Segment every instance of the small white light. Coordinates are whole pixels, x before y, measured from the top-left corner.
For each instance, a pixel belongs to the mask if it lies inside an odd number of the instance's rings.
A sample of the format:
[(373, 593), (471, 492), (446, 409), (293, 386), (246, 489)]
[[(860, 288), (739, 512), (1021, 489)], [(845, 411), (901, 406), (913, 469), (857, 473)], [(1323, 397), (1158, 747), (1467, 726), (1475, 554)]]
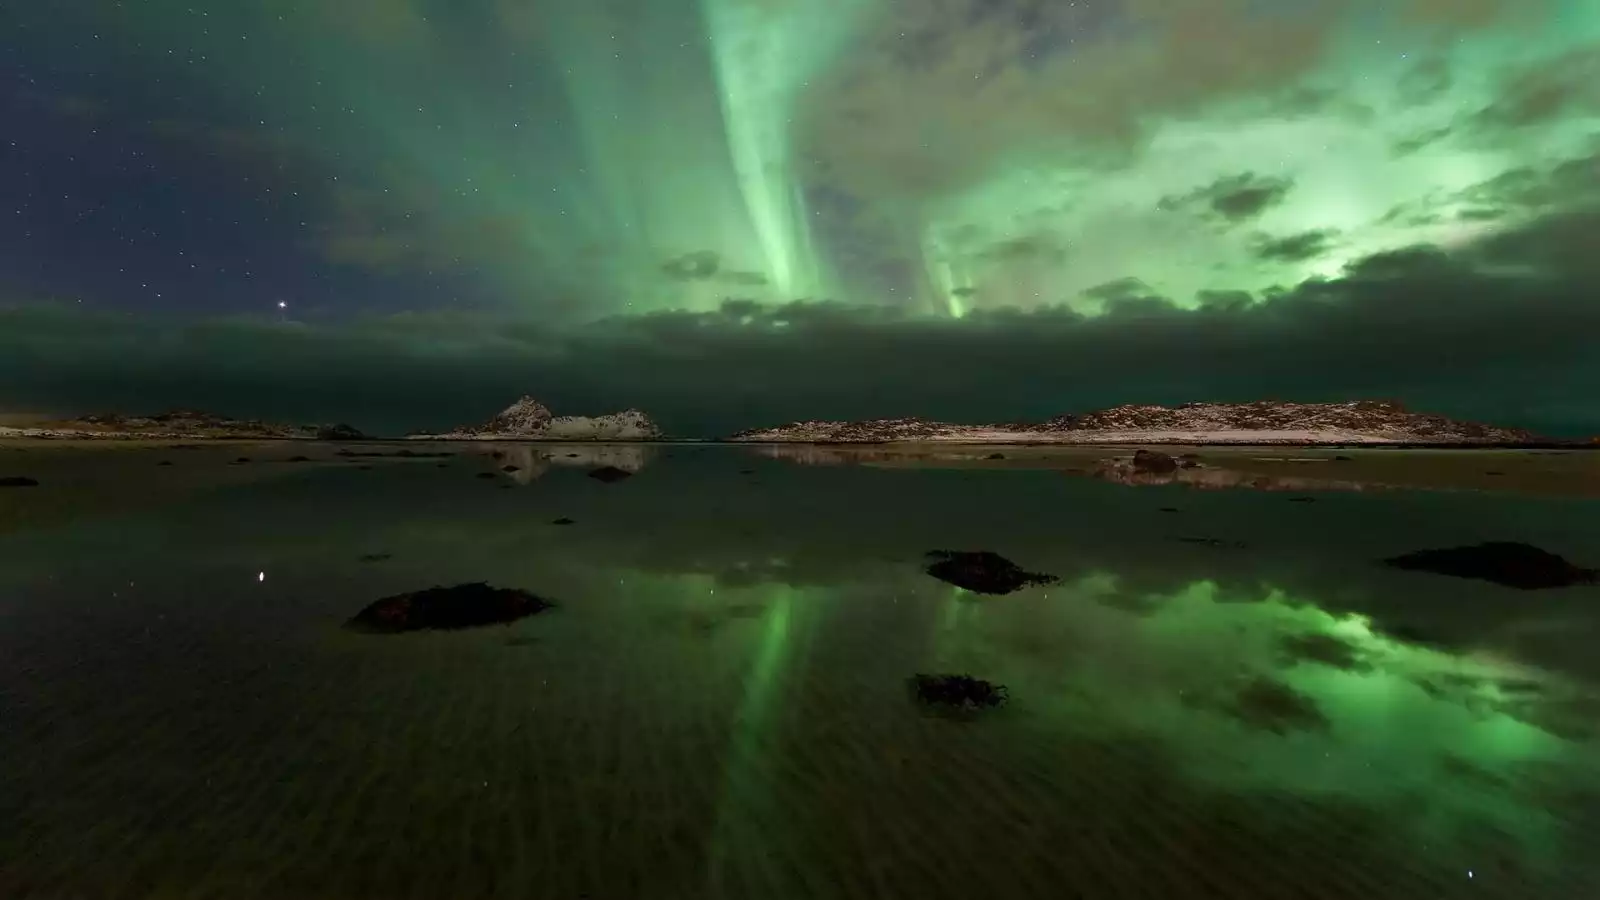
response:
[(264, 571), (258, 573), (258, 582), (264, 582), (265, 576)]
[(287, 305), (285, 301), (279, 301), (277, 304), (278, 308), (282, 309), (286, 309)]

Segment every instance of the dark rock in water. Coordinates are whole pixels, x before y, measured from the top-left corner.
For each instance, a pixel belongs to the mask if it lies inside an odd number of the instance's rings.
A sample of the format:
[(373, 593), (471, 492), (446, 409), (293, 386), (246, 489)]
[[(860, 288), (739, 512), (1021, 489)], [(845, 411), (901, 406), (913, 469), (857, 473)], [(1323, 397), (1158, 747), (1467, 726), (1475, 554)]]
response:
[(580, 454), (574, 453), (568, 453), (564, 455), (567, 458), (578, 458)]
[(1486, 581), (1518, 589), (1531, 590), (1600, 583), (1600, 570), (1580, 567), (1557, 555), (1529, 545), (1515, 542), (1488, 542), (1469, 546), (1424, 550), (1385, 559), (1384, 564), (1394, 568)]
[(554, 604), (529, 592), (511, 588), (499, 588), (480, 582), (447, 587), (437, 586), (419, 591), (382, 598), (363, 609), (346, 623), (346, 628), (371, 633), (390, 634), (421, 630), (454, 630), (509, 623), (551, 608)]
[(613, 466), (604, 466), (588, 472), (588, 476), (604, 483), (613, 483), (631, 477), (632, 473)]
[(1180, 467), (1178, 461), (1168, 454), (1139, 448), (1132, 457), (1132, 467), (1139, 472), (1158, 474), (1172, 473)]
[(571, 525), (575, 524), (575, 520), (565, 517), (561, 517), (552, 521), (551, 524), (563, 526)]
[(1053, 575), (1026, 572), (1004, 557), (989, 551), (968, 551), (934, 550), (926, 554), (939, 560), (926, 567), (927, 573), (938, 579), (973, 592), (987, 594), (1006, 594), (1028, 586), (1054, 583), (1060, 579)]
[(297, 455), (288, 458), (286, 462), (295, 463), (299, 463), (312, 461), (309, 457), (302, 455)]
[(971, 676), (958, 674), (917, 674), (910, 679), (908, 685), (915, 700), (924, 705), (947, 711), (970, 712), (1002, 706), (1008, 699), (1007, 688)]
[(392, 554), (388, 553), (369, 553), (361, 556), (360, 561), (369, 563), (373, 563), (386, 561), (392, 558)]
[(983, 459), (990, 460), (1002, 460), (1006, 458), (1004, 454), (996, 452), (987, 455)]
[(1506, 474), (1502, 471), (1494, 470), (1490, 470), (1483, 473), (1487, 476), (1503, 476)]
[(1346, 455), (1340, 454), (1332, 457), (1333, 461), (1353, 461), (1353, 457)]
[(323, 441), (365, 440), (367, 436), (352, 426), (342, 423), (322, 426), (317, 429), (317, 439)]
[(449, 464), (445, 463), (437, 463), (435, 468), (441, 469), (449, 468)]
[(370, 471), (373, 467), (370, 465), (361, 465), (356, 468), (361, 471)]
[(520, 471), (520, 467), (513, 465), (506, 465), (501, 467), (501, 472), (510, 473)]
[(755, 469), (739, 469), (739, 474), (744, 475), (750, 475), (755, 474)]
[(1158, 510), (1163, 513), (1176, 513), (1180, 512), (1180, 508), (1170, 507), (1163, 507)]
[(239, 457), (232, 463), (236, 465), (242, 464), (246, 464), (251, 462), (251, 458), (247, 457)]
[(21, 476), (6, 476), (0, 478), (0, 487), (34, 487), (39, 486), (39, 482), (31, 477)]
[(1316, 502), (1316, 498), (1308, 496), (1296, 496), (1288, 498), (1288, 502), (1301, 503), (1311, 503)]
[(478, 472), (475, 477), (479, 479), (489, 480), (498, 477), (492, 472)]
[(169, 460), (162, 460), (155, 464), (159, 467), (173, 466), (175, 464)]

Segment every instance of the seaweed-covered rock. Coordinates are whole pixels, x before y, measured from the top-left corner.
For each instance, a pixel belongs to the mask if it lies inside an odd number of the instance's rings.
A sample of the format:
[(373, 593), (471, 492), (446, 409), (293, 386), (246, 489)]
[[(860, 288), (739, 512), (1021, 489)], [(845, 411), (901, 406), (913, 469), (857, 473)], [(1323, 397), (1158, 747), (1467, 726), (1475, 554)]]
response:
[(1165, 453), (1143, 449), (1137, 449), (1132, 458), (1132, 466), (1135, 471), (1158, 474), (1164, 474), (1174, 472), (1180, 467), (1178, 460)]
[(34, 478), (23, 476), (4, 476), (0, 478), (0, 487), (7, 488), (34, 487), (39, 486), (39, 482)]
[(614, 483), (631, 477), (632, 473), (620, 468), (607, 465), (593, 470), (588, 473), (588, 477), (595, 479), (604, 483)]
[(512, 588), (498, 588), (482, 582), (447, 587), (437, 586), (418, 591), (382, 598), (364, 608), (346, 623), (347, 628), (362, 632), (388, 634), (422, 630), (455, 630), (509, 623), (551, 608), (554, 604), (530, 592)]
[(1577, 566), (1560, 556), (1529, 545), (1515, 542), (1484, 542), (1476, 545), (1424, 550), (1384, 559), (1383, 563), (1393, 568), (1487, 581), (1516, 589), (1531, 590), (1600, 583), (1600, 570)]
[(970, 712), (1002, 706), (1008, 700), (1008, 691), (1004, 685), (997, 685), (965, 674), (916, 674), (908, 682), (913, 698), (922, 705), (943, 711)]
[(1013, 562), (991, 551), (969, 551), (935, 550), (926, 554), (936, 560), (926, 568), (927, 573), (938, 579), (973, 592), (987, 594), (1006, 594), (1028, 586), (1054, 583), (1059, 580), (1056, 576), (1024, 571)]

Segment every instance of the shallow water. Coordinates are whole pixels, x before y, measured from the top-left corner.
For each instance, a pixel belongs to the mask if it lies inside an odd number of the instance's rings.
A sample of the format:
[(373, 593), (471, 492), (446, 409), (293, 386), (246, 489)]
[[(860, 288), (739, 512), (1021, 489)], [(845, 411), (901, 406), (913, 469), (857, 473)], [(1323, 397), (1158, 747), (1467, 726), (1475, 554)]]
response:
[[(451, 460), (342, 459), (300, 446), (313, 463), (281, 463), (285, 450), (200, 450), (8, 450), (0, 474), (38, 474), (42, 486), (0, 494), (16, 526), (0, 533), (0, 897), (518, 898), (1507, 897), (1600, 897), (1600, 657), (1600, 587), (1529, 591), (1381, 567), (1375, 560), (1412, 550), (1490, 540), (1523, 540), (1587, 565), (1600, 565), (1600, 500), (1478, 491), (1329, 491), (1304, 504), (1277, 492), (1118, 485), (1041, 468), (803, 465), (739, 447), (615, 448), (470, 448)], [(483, 580), (533, 590), (561, 606), (510, 626), (449, 634), (357, 635), (339, 625), (374, 598), (425, 586)], [(999, 597), (971, 595), (925, 575), (923, 553), (934, 548), (990, 549), (1062, 581)], [(909, 702), (904, 681), (915, 672), (965, 672), (1009, 686), (1010, 704), (968, 721), (925, 715)], [(616, 485), (584, 477), (601, 462), (638, 470)]]

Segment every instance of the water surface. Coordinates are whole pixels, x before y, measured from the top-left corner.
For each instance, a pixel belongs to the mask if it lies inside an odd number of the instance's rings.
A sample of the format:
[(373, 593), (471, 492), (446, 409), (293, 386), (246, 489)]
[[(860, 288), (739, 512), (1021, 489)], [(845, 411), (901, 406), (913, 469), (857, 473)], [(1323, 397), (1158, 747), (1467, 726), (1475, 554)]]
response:
[[(0, 451), (0, 474), (34, 474), (42, 485), (0, 495), (0, 897), (467, 898), (1557, 897), (1600, 897), (1592, 846), (1600, 836), (1600, 588), (1527, 591), (1382, 567), (1377, 559), (1427, 547), (1514, 539), (1600, 565), (1600, 501), (1543, 490), (1335, 490), (1299, 492), (1113, 484), (1083, 476), (1081, 451), (1031, 452), (983, 466), (728, 447), (450, 447), (446, 459), (349, 458), (325, 446), (88, 449), (34, 445)], [(394, 592), (478, 580), (540, 592), (560, 608), (508, 626), (452, 634), (357, 635), (339, 626), (366, 603)], [(969, 594), (923, 573), (925, 551), (988, 548), (1060, 582), (996, 597)], [(1009, 686), (1010, 705), (967, 722), (925, 714), (908, 700), (904, 680), (915, 672), (965, 672)], [(1509, 484), (1551, 462), (1531, 455), (1498, 458)], [(600, 463), (637, 472), (612, 485), (585, 476)]]

